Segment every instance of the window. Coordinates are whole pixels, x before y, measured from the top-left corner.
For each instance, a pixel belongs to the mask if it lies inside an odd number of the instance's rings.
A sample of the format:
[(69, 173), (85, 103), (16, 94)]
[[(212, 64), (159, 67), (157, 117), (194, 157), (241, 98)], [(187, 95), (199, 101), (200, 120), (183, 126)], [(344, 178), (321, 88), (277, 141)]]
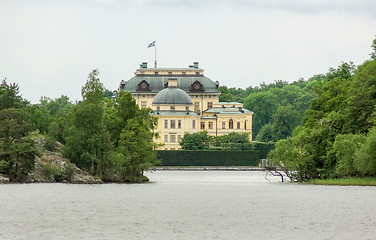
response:
[(175, 141), (176, 143), (176, 135), (170, 135), (170, 142), (174, 143)]
[(181, 141), (181, 135), (177, 135), (179, 136), (177, 137), (179, 144)]
[(176, 125), (175, 121), (176, 120), (170, 120), (170, 127), (171, 129), (175, 129), (176, 126), (175, 123)]
[(186, 111), (189, 111), (189, 106), (186, 106)]
[(195, 122), (197, 121), (193, 120), (192, 121), (192, 129), (195, 129)]
[(172, 75), (172, 72), (168, 72), (168, 75)]
[(155, 75), (158, 75), (158, 72), (155, 72)]
[(233, 129), (233, 121), (231, 118), (229, 121), (229, 129)]
[(159, 111), (160, 110), (160, 106), (157, 106), (157, 110)]
[(182, 75), (186, 75), (186, 72), (182, 72)]
[(211, 102), (207, 102), (207, 108), (210, 109), (213, 107), (213, 103)]
[(194, 102), (194, 112), (197, 113), (199, 109), (199, 102)]
[(208, 122), (208, 127), (209, 129), (213, 129), (213, 122)]
[(166, 130), (168, 127), (168, 120), (164, 120), (164, 126)]
[(201, 122), (201, 129), (205, 129), (205, 122)]
[(175, 106), (170, 106), (170, 110), (175, 110)]
[(240, 122), (237, 122), (237, 129), (240, 129)]
[(196, 72), (196, 75), (200, 75), (200, 73), (198, 72)]
[(222, 129), (225, 129), (226, 122), (224, 120), (222, 123)]
[(146, 108), (146, 101), (141, 101), (141, 108)]
[(168, 135), (164, 135), (164, 141), (165, 143), (168, 142)]
[(247, 121), (245, 121), (244, 125), (244, 129), (247, 129)]
[(178, 120), (178, 129), (181, 129), (181, 120)]

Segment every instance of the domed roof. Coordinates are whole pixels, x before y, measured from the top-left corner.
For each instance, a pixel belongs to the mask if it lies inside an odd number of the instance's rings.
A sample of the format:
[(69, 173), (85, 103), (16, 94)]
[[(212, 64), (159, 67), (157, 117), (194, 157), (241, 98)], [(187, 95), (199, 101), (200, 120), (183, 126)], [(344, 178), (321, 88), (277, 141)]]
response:
[(187, 105), (191, 105), (193, 104), (191, 99), (187, 93), (181, 89), (176, 87), (169, 87), (164, 89), (157, 94), (153, 100), (152, 104), (168, 104)]

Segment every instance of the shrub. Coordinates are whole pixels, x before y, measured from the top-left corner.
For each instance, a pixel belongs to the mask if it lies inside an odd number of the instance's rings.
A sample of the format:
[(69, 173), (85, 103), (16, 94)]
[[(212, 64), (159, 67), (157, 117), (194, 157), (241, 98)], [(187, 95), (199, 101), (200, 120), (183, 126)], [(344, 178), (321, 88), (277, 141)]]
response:
[(42, 172), (46, 179), (49, 180), (54, 180), (54, 176), (58, 169), (52, 164), (48, 162), (44, 164), (43, 164), (42, 168)]
[(66, 180), (70, 181), (72, 178), (74, 174), (75, 168), (76, 168), (75, 164), (71, 163), (68, 163), (66, 167), (66, 171), (65, 172), (66, 176)]
[(46, 150), (53, 151), (56, 149), (56, 141), (52, 138), (48, 137), (46, 138), (45, 139), (44, 147)]

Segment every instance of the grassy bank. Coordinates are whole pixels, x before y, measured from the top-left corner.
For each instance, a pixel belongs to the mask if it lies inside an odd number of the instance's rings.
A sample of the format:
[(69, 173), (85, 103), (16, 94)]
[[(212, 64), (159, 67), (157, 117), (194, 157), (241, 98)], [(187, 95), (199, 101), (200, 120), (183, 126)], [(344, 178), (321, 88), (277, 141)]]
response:
[(310, 182), (311, 184), (324, 185), (332, 185), (351, 186), (376, 186), (376, 177), (369, 177), (365, 178), (356, 178), (336, 179), (319, 179), (313, 180)]

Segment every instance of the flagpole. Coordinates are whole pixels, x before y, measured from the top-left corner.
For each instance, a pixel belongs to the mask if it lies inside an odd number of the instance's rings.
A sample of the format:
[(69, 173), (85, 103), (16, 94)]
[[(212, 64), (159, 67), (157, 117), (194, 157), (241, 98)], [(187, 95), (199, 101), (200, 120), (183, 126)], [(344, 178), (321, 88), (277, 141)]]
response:
[(156, 58), (157, 54), (156, 56), (156, 50), (157, 48), (156, 43), (154, 47), (155, 47), (155, 56), (154, 67), (157, 68), (157, 56)]

